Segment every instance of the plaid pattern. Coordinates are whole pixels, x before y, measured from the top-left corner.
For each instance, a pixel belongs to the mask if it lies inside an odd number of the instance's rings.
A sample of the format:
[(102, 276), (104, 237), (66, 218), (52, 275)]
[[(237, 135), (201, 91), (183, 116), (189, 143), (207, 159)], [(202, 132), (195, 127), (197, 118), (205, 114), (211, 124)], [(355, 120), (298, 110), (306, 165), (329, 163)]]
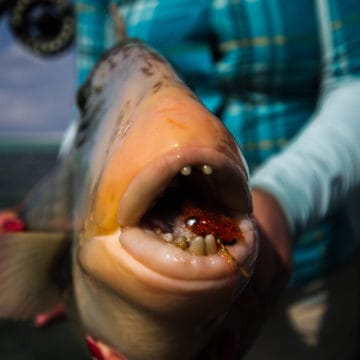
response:
[[(141, 38), (157, 49), (170, 60), (187, 84), (195, 90), (208, 108), (220, 117), (239, 143), (252, 171), (273, 155), (282, 150), (310, 119), (316, 108), (316, 99), (323, 82), (339, 77), (360, 75), (360, 3), (356, 0), (326, 0), (331, 20), (325, 41), (320, 31), (317, 0), (208, 0), (119, 0), (114, 2), (119, 5), (126, 23), (129, 36)], [(103, 52), (115, 43), (112, 23), (108, 9), (110, 1), (86, 0), (76, 0), (78, 16), (78, 67), (79, 83), (83, 82), (89, 71)], [(293, 284), (299, 284), (321, 274), (330, 266), (343, 260), (354, 249), (336, 245), (336, 222), (326, 221), (297, 240), (294, 249), (294, 269)], [(334, 47), (326, 57), (331, 60), (327, 69), (322, 68), (323, 49), (322, 43), (330, 40)], [(344, 251), (332, 251), (335, 247)]]

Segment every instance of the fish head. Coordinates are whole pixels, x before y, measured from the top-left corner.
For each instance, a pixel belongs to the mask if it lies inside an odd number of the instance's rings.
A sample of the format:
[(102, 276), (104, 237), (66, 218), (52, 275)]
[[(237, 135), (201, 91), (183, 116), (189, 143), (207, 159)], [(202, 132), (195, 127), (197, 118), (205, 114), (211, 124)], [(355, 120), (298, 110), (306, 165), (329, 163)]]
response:
[[(83, 189), (83, 204), (77, 221), (79, 230), (74, 253), (74, 289), (80, 315), (86, 331), (132, 359), (145, 359), (153, 357), (159, 359), (176, 358), (181, 355), (190, 358), (201, 349), (232, 306), (249, 280), (253, 269), (257, 251), (255, 226), (251, 218), (252, 209), (246, 164), (234, 139), (219, 120), (205, 108), (192, 92), (178, 79), (169, 65), (157, 57), (142, 53), (141, 57), (133, 55), (131, 63), (127, 65), (132, 73), (132, 78), (122, 85), (129, 91), (116, 95), (116, 100), (103, 117), (107, 119), (97, 130), (98, 137), (108, 141), (96, 141), (89, 162), (89, 173), (92, 180)], [(109, 125), (120, 119), (114, 133), (108, 134)], [(151, 75), (146, 75), (142, 69), (151, 62)], [(118, 88), (111, 84), (111, 94)], [(92, 86), (94, 87), (98, 78), (94, 76)]]

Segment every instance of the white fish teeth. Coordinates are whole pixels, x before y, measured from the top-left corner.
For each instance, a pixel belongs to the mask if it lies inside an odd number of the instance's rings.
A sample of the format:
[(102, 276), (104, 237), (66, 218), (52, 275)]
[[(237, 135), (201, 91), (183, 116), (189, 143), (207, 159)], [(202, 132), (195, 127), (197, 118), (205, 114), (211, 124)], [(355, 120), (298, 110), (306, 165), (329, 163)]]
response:
[(174, 239), (174, 237), (172, 233), (164, 233), (166, 234), (162, 234), (162, 238), (166, 241), (168, 242), (172, 242)]
[(190, 165), (188, 166), (184, 166), (180, 171), (181, 175), (188, 176), (191, 174), (192, 169)]
[[(199, 256), (213, 255), (218, 253), (218, 248), (215, 236), (212, 234), (208, 234), (205, 236), (200, 236), (182, 235), (177, 235), (170, 232), (163, 232), (160, 228), (156, 228), (152, 231), (157, 235), (166, 242), (171, 243), (182, 250), (189, 251), (191, 254)], [(246, 225), (249, 226), (249, 223)]]
[(189, 252), (195, 255), (205, 255), (205, 245), (204, 238), (201, 236), (196, 236), (192, 241), (189, 248)]
[[(207, 175), (211, 175), (213, 172), (213, 168), (209, 165), (205, 164), (200, 167), (200, 168), (203, 173), (203, 174)], [(192, 171), (192, 167), (189, 165), (185, 166), (180, 170), (181, 175), (187, 176), (191, 175)]]
[(201, 170), (203, 173), (203, 174), (207, 175), (211, 175), (213, 172), (213, 168), (209, 165), (204, 164), (204, 165), (201, 166)]
[(160, 235), (164, 234), (163, 233), (161, 229), (159, 228), (155, 228), (154, 230), (155, 234)]
[(253, 230), (254, 226), (253, 220), (245, 218), (240, 221), (239, 227), (242, 233), (248, 232)]
[(192, 171), (192, 167), (190, 166), (185, 166), (181, 169), (180, 173), (185, 176), (186, 176), (190, 175)]
[(215, 236), (211, 234), (209, 234), (205, 236), (205, 244), (206, 254), (209, 255), (216, 254), (217, 252), (217, 248)]

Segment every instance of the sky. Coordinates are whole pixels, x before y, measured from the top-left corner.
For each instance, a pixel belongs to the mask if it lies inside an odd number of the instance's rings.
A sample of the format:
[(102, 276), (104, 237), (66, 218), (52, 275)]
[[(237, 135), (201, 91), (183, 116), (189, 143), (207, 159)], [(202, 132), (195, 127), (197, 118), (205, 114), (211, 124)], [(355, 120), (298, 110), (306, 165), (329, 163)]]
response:
[(74, 49), (73, 48), (57, 56), (49, 58), (39, 57), (16, 41), (9, 30), (6, 17), (1, 17), (0, 22), (0, 138), (7, 139), (22, 137), (48, 137), (60, 138), (65, 128), (74, 117), (75, 81)]

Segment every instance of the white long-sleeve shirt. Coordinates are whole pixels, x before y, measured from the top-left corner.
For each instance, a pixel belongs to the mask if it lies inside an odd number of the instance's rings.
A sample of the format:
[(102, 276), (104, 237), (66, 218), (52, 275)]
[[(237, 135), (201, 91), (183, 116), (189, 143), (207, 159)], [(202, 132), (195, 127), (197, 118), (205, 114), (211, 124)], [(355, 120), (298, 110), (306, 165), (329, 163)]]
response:
[[(275, 197), (281, 204), (285, 212), (292, 232), (297, 234), (320, 220), (334, 209), (346, 202), (352, 202), (351, 197), (360, 185), (360, 76), (336, 76), (336, 66), (346, 66), (346, 60), (342, 64), (339, 52), (346, 52), (359, 51), (360, 43), (351, 44), (352, 48), (342, 49), (341, 46), (349, 46), (349, 44), (339, 45), (335, 38), (336, 34), (336, 27), (340, 27), (341, 23), (335, 23), (328, 0), (317, 0), (317, 7), (322, 38), (323, 64), (323, 80), (317, 110), (308, 125), (284, 151), (271, 159), (258, 169), (252, 178), (252, 186), (264, 189)], [(356, 217), (356, 207), (352, 211)], [(360, 204), (358, 216), (360, 220)]]

